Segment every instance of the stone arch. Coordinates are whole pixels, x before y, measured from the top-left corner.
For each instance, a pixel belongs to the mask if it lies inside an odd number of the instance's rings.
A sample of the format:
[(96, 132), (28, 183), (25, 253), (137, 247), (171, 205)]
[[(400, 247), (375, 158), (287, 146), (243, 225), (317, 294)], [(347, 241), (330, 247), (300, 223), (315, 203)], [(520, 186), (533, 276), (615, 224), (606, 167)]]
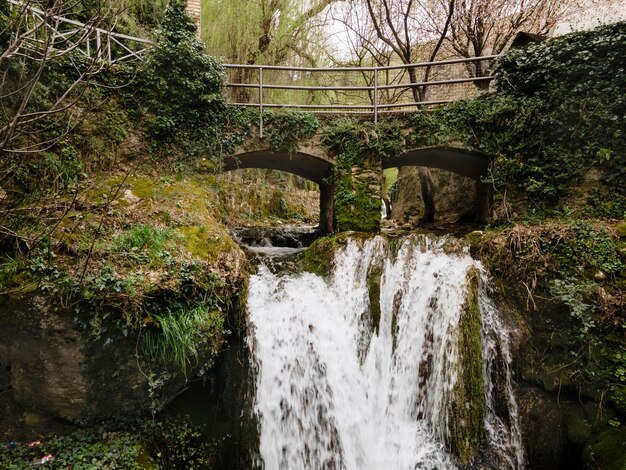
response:
[(288, 172), (312, 181), (321, 185), (333, 172), (333, 163), (325, 159), (307, 153), (299, 152), (290, 152), (266, 150), (259, 150), (257, 151), (245, 152), (224, 158), (222, 166), (222, 172), (248, 168), (270, 169)]
[(223, 172), (252, 168), (277, 170), (287, 172), (305, 178), (318, 184), (320, 192), (320, 217), (319, 226), (321, 231), (327, 233), (333, 231), (333, 207), (334, 189), (330, 180), (333, 173), (334, 164), (329, 160), (303, 152), (290, 152), (266, 150), (256, 150), (258, 151), (243, 152), (223, 159), (221, 170)]
[(477, 151), (461, 147), (443, 146), (435, 146), (409, 150), (383, 161), (383, 169), (406, 166), (412, 166), (443, 169), (473, 179), (476, 183), (475, 220), (479, 222), (484, 222), (488, 216), (489, 204), (489, 193), (488, 186), (480, 180), (487, 175), (491, 159), (488, 155)]
[(489, 156), (483, 153), (468, 149), (446, 146), (437, 146), (433, 147), (426, 147), (407, 151), (399, 155), (383, 161), (383, 169), (405, 166), (416, 166), (433, 168), (437, 168), (450, 171), (475, 180), (480, 180), (481, 177), (486, 176), (491, 160)]

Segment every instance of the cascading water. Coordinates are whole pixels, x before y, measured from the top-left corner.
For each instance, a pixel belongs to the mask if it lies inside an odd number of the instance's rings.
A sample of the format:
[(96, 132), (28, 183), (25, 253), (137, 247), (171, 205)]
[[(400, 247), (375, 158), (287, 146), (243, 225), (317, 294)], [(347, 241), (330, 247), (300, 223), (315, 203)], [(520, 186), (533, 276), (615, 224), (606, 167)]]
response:
[[(262, 265), (251, 281), (248, 303), (250, 327), (249, 343), (256, 371), (256, 392), (254, 407), (260, 426), (260, 453), (265, 469), (310, 469), (383, 470), (456, 468), (460, 462), (448, 449), (467, 424), (455, 413), (483, 403), (478, 426), (483, 429), (489, 453), (497, 456), (499, 467), (522, 468), (524, 460), (509, 367), (510, 360), (506, 331), (482, 286), (477, 298), (480, 310), (478, 349), (483, 358), (480, 389), (485, 395), (466, 397), (460, 405), (458, 392), (467, 358), (462, 358), (461, 323), (467, 304), (470, 272), (481, 273), (481, 265), (461, 250), (448, 254), (444, 242), (412, 237), (404, 240), (395, 253), (386, 238), (376, 237), (363, 243), (352, 239), (335, 256), (335, 270), (328, 280), (310, 273), (275, 275)], [(501, 399), (505, 399), (506, 417), (495, 414)]]

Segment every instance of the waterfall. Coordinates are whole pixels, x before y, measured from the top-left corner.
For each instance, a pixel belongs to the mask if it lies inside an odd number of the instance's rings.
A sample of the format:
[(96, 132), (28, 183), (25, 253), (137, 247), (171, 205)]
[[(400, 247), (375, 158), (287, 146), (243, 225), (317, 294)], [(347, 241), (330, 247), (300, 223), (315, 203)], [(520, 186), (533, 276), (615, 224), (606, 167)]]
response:
[[(522, 468), (524, 464), (517, 412), (512, 388), (508, 334), (486, 292), (486, 278), (480, 264), (456, 243), (411, 236), (395, 244), (380, 236), (366, 241), (351, 240), (335, 254), (334, 272), (326, 279), (310, 273), (274, 274), (262, 264), (251, 280), (248, 302), (250, 330), (248, 340), (255, 366), (256, 388), (254, 407), (260, 426), (260, 453), (265, 469), (330, 469), (363, 470), (440, 469), (460, 467), (461, 460), (450, 451), (470, 424), (457, 415), (476, 406), (485, 413), (479, 415), (483, 451), (499, 461), (497, 468)], [(463, 312), (467, 310), (471, 273), (477, 273), (478, 292), (475, 298), (480, 311), (477, 339), (479, 357), (482, 352), (483, 364), (477, 364), (481, 396), (464, 397), (458, 393), (467, 384), (463, 367), (471, 363), (462, 353)], [(495, 414), (504, 399), (506, 416)], [(469, 438), (465, 438), (457, 447), (465, 449)]]

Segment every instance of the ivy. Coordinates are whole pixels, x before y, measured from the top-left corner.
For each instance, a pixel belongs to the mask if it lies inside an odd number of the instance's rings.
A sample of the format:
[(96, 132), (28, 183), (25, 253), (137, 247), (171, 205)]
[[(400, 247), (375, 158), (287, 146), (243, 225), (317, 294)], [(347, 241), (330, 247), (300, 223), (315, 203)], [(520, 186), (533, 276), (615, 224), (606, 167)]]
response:
[(321, 124), (313, 114), (300, 112), (288, 113), (276, 113), (269, 111), (263, 113), (264, 126), (264, 139), (269, 143), (272, 150), (279, 151), (295, 152), (300, 143), (314, 136)]
[(203, 44), (196, 38), (196, 27), (185, 11), (185, 3), (179, 0), (173, 0), (168, 7), (161, 27), (156, 33), (157, 44), (148, 52), (145, 70), (141, 71), (137, 87), (141, 98), (137, 104), (146, 120), (148, 134), (150, 138), (167, 143), (188, 144), (187, 153), (194, 154), (211, 147), (218, 139), (219, 131), (223, 125), (226, 115), (226, 107), (223, 91), (225, 75), (219, 60), (205, 53)]

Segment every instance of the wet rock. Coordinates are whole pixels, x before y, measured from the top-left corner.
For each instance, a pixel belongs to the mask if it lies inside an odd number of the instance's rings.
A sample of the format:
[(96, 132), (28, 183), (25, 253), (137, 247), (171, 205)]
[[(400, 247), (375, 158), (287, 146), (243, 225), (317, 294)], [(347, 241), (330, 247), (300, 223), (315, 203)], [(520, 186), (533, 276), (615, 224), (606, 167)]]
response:
[[(436, 169), (430, 169), (434, 188), (434, 219), (439, 222), (455, 222), (467, 215), (473, 213), (476, 194), (475, 184), (473, 180), (461, 176), (454, 173)], [(422, 185), (418, 168), (410, 167), (403, 167), (399, 169), (398, 179), (395, 185), (395, 191), (392, 197), (392, 218), (400, 223), (407, 223), (414, 224), (425, 217), (424, 206), (421, 189)]]
[(593, 431), (597, 431), (601, 429), (606, 426), (607, 422), (615, 416), (615, 411), (611, 408), (607, 406), (600, 406), (596, 403), (592, 401), (588, 401), (584, 406), (584, 408), (587, 419), (593, 427)]
[(618, 428), (609, 428), (597, 436), (597, 438), (585, 447), (583, 454), (583, 462), (586, 469), (593, 470), (623, 470), (626, 466), (626, 426), (621, 426)]
[(592, 426), (586, 416), (584, 408), (577, 407), (570, 407), (565, 414), (567, 430), (567, 436), (570, 442), (577, 444), (585, 444), (590, 437), (592, 432)]
[(521, 418), (522, 431), (529, 468), (544, 469), (556, 469), (561, 468), (567, 441), (561, 417), (561, 413), (555, 400), (546, 393), (536, 389), (526, 388), (521, 391), (518, 398), (519, 407)]

